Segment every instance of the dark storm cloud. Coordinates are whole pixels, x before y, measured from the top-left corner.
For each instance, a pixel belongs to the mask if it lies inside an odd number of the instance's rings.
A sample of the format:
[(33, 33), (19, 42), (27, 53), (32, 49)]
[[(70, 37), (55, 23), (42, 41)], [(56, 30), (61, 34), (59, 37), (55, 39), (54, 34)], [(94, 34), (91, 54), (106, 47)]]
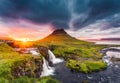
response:
[[(62, 27), (64, 28), (68, 28), (67, 24), (70, 18), (70, 14), (67, 8), (67, 5), (65, 5), (64, 0), (0, 0), (0, 16), (4, 19), (24, 19), (29, 20), (36, 23), (54, 23), (52, 24), (58, 27), (61, 27), (62, 25), (66, 25)], [(60, 21), (64, 21), (66, 23), (61, 24), (63, 23)], [(56, 25), (57, 24), (59, 25)]]
[[(87, 7), (86, 11), (89, 11), (88, 16), (88, 17), (84, 19), (85, 20), (81, 22), (81, 19), (76, 19), (78, 20), (73, 23), (76, 28), (80, 28), (88, 25), (97, 21), (98, 20), (100, 20), (112, 15), (120, 12), (120, 1), (118, 0), (85, 0), (87, 5)], [(110, 22), (110, 20), (114, 21), (114, 19), (109, 19)], [(79, 7), (79, 5), (81, 4), (77, 3)], [(80, 9), (76, 10), (76, 11), (80, 11), (78, 10)]]
[[(3, 20), (7, 20), (12, 19), (12, 20), (23, 19), (31, 21), (34, 23), (43, 24), (48, 23), (52, 23), (55, 27), (60, 28), (69, 28), (69, 21), (73, 18), (78, 16), (82, 14), (87, 15), (83, 17), (82, 17), (82, 21), (81, 18), (81, 17), (79, 17), (73, 21), (73, 25), (75, 29), (81, 28), (95, 22), (96, 21), (107, 17), (116, 13), (118, 13), (120, 12), (119, 7), (120, 9), (120, 0), (0, 0), (0, 16)], [(119, 26), (118, 23), (115, 25), (116, 22), (116, 20), (113, 26), (118, 26), (117, 27)], [(72, 17), (73, 14), (76, 14), (76, 16)], [(114, 21), (113, 18), (112, 20)], [(119, 22), (119, 20), (117, 21), (118, 22)], [(110, 23), (110, 20), (109, 21)]]
[(88, 6), (90, 1), (88, 0), (74, 0), (74, 5), (73, 9), (74, 7), (74, 12), (79, 14), (86, 11), (87, 10), (89, 10), (89, 7)]

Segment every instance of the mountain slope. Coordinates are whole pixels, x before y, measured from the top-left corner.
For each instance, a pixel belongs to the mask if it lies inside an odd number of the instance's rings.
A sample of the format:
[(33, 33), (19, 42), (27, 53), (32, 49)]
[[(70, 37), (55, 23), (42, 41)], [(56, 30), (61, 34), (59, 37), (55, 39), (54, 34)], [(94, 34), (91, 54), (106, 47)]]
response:
[(78, 44), (88, 43), (88, 42), (76, 39), (77, 38), (71, 37), (66, 31), (65, 33), (64, 29), (58, 29), (54, 31), (52, 32), (54, 33), (52, 33), (48, 36), (38, 42), (51, 43), (80, 43)]

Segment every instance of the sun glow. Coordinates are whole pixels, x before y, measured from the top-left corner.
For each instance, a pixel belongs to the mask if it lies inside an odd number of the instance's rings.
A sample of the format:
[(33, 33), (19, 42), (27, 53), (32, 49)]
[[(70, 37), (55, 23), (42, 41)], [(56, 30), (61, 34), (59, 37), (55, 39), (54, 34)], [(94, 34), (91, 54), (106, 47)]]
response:
[(19, 47), (22, 48), (30, 47), (34, 44), (32, 42), (36, 41), (34, 40), (32, 40), (28, 38), (12, 38), (16, 41), (14, 41), (14, 45)]
[(29, 40), (25, 38), (21, 40), (23, 43), (27, 43), (28, 41)]
[(22, 43), (26, 43), (32, 41), (36, 41), (38, 40), (34, 40), (27, 38), (13, 38), (14, 40), (24, 42)]

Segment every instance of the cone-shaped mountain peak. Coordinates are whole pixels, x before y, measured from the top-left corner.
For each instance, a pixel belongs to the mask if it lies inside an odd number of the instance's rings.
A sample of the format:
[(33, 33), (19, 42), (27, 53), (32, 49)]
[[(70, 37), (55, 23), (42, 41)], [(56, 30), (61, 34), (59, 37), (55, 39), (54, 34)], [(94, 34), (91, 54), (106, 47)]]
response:
[(70, 42), (69, 43), (71, 42), (73, 43), (78, 42), (83, 43), (86, 41), (79, 40), (71, 36), (63, 29), (58, 29), (54, 30), (51, 34), (44, 38), (39, 41), (40, 42), (46, 44), (44, 43), (51, 44), (49, 43), (55, 44), (57, 44), (60, 43), (58, 44), (63, 43), (61, 44), (66, 43)]
[(64, 29), (57, 29), (55, 30), (49, 35), (40, 41), (49, 42), (54, 42), (52, 41), (57, 42), (65, 41), (68, 42), (66, 41), (78, 40), (76, 39), (75, 38), (70, 36)]
[(53, 31), (52, 35), (61, 34), (67, 34), (64, 29), (57, 29)]

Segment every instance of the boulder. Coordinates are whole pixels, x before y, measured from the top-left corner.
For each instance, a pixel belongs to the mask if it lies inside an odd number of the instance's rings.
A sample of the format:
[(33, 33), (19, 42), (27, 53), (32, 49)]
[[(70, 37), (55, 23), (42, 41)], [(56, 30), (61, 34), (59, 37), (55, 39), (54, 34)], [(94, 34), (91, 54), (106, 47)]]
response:
[(48, 48), (41, 46), (39, 47), (38, 48), (38, 49), (41, 55), (48, 61), (49, 61)]
[(38, 48), (38, 49), (40, 53), (48, 62), (49, 66), (53, 66), (53, 64), (49, 59), (48, 48), (41, 46), (39, 47)]

